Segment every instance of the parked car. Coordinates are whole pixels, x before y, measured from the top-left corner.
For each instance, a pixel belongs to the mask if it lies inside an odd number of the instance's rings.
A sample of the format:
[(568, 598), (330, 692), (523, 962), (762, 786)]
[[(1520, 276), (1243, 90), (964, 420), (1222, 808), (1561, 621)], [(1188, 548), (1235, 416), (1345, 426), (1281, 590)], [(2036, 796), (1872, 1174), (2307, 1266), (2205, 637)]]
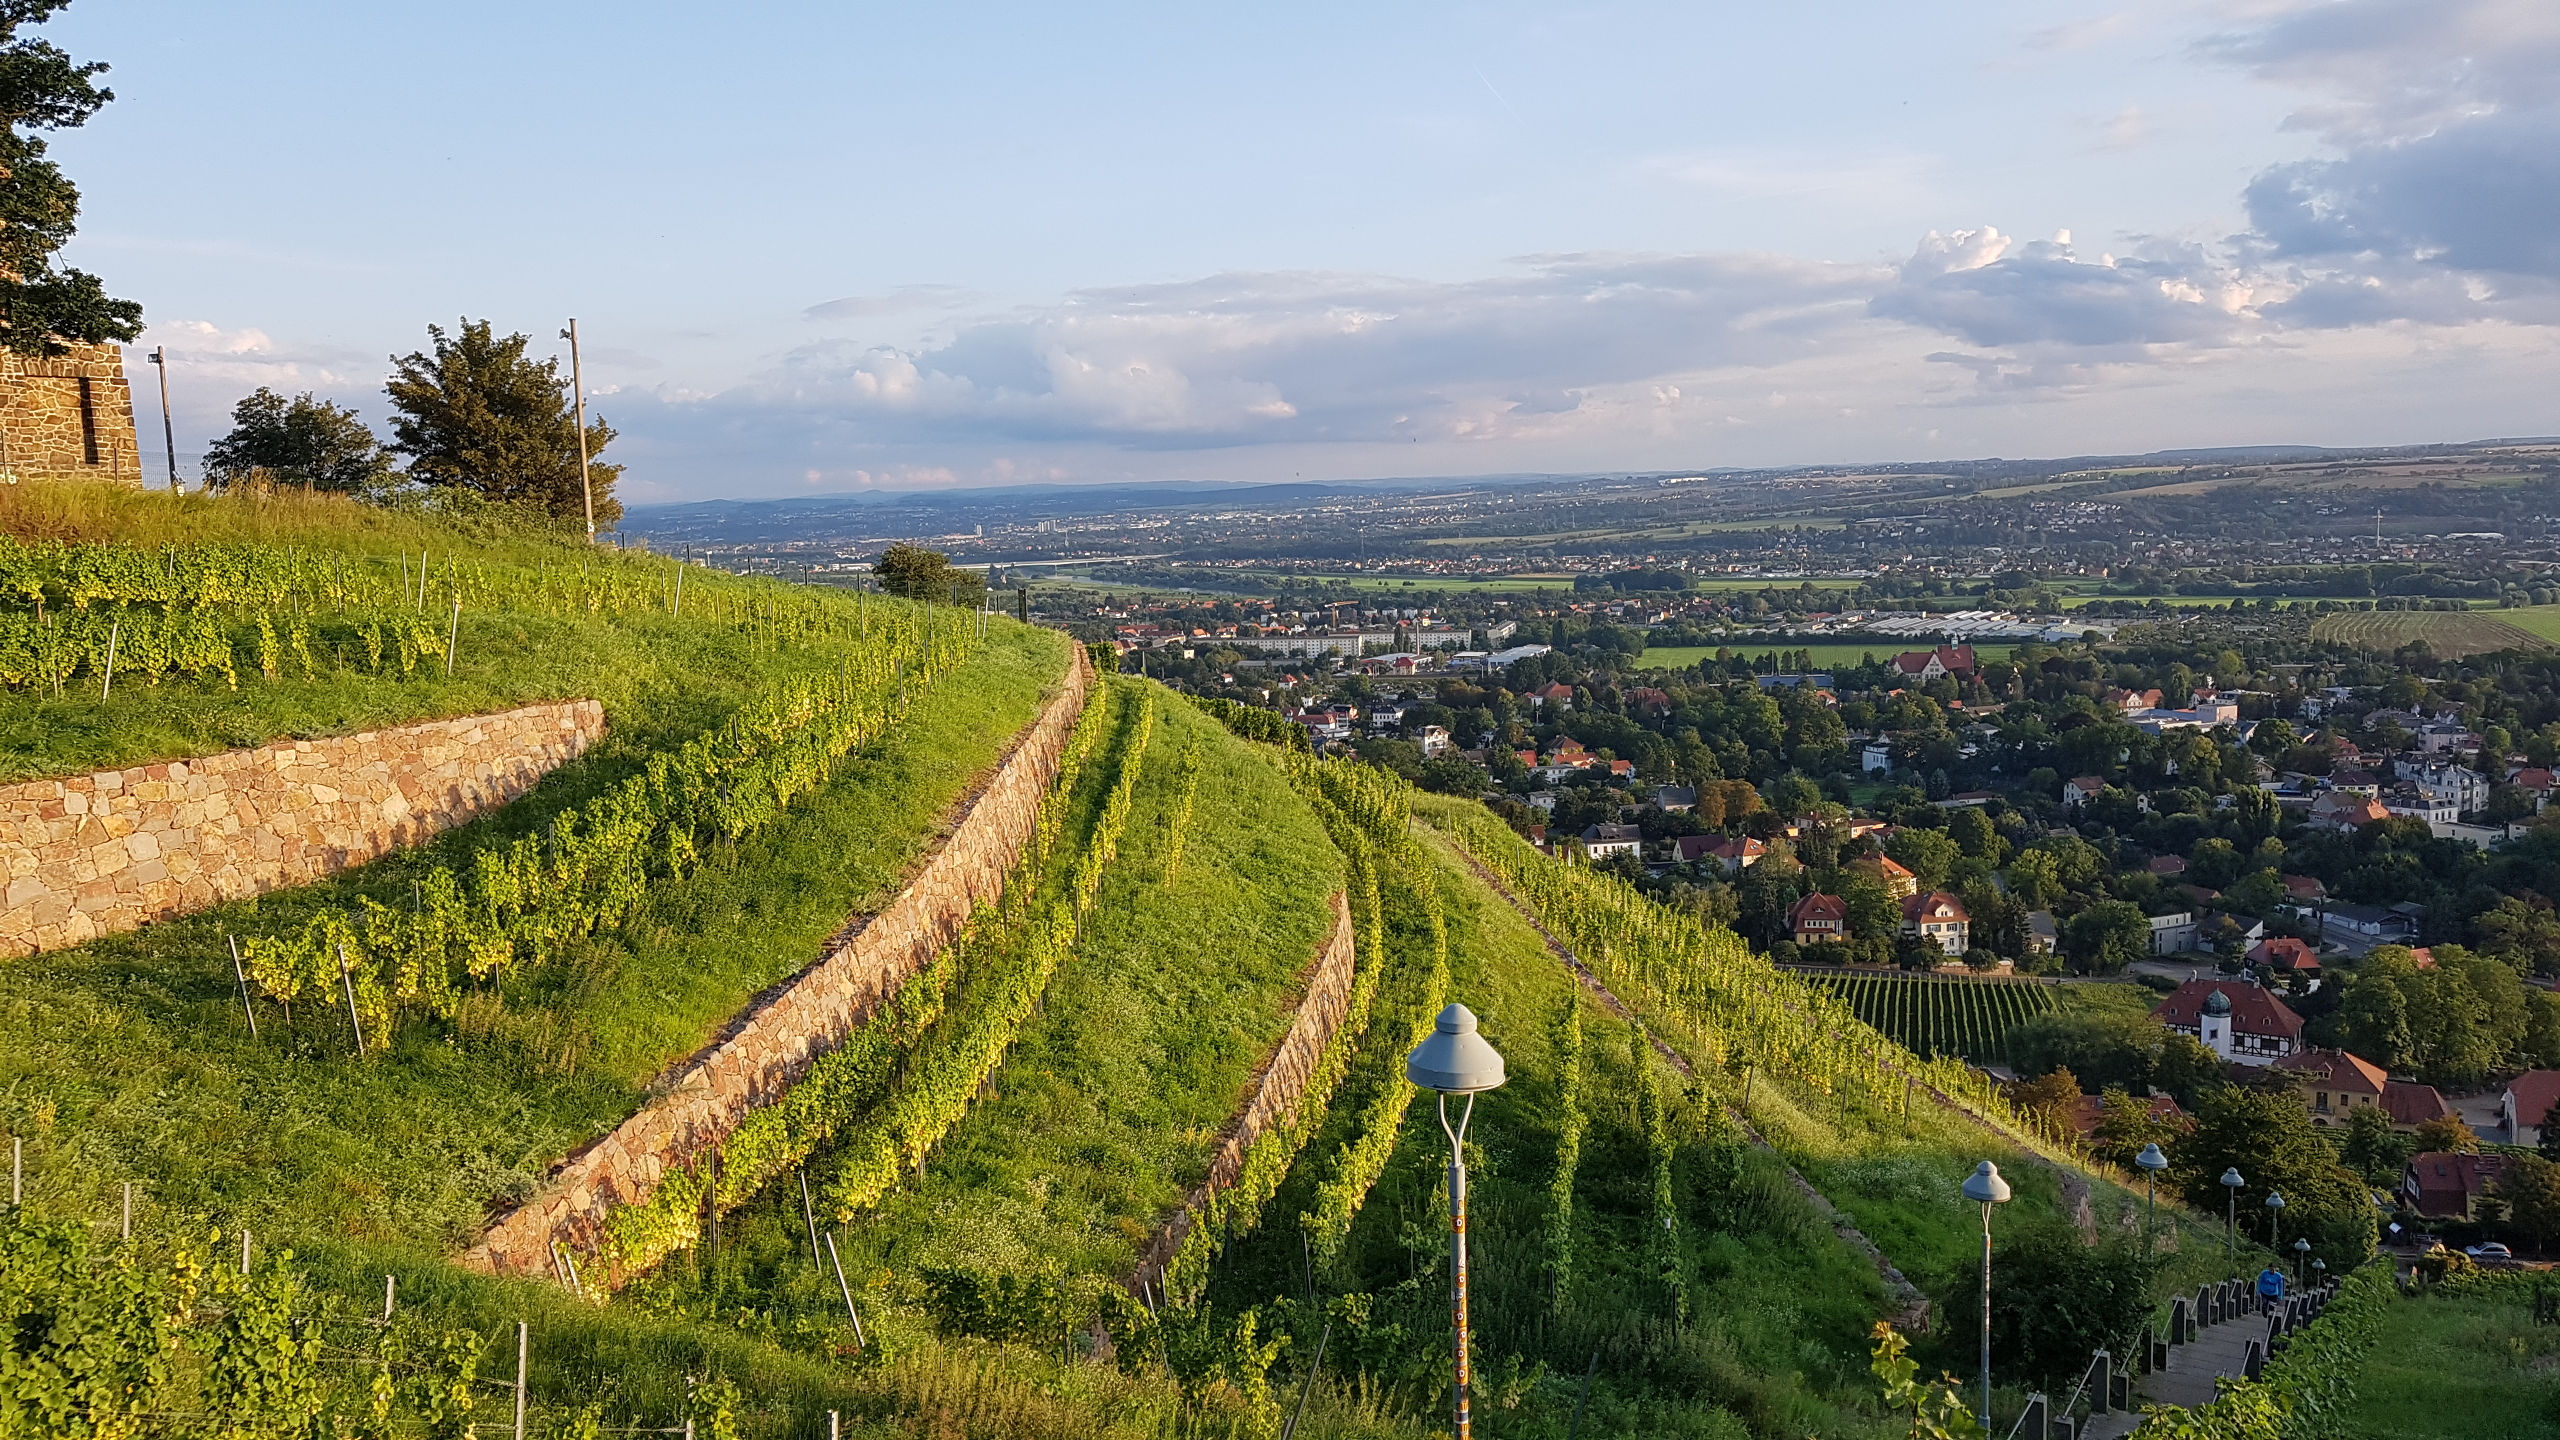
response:
[(2500, 1242), (2487, 1242), (2467, 1247), (2465, 1253), (2483, 1266), (2500, 1267), (2512, 1265), (2516, 1263), (2509, 1247)]

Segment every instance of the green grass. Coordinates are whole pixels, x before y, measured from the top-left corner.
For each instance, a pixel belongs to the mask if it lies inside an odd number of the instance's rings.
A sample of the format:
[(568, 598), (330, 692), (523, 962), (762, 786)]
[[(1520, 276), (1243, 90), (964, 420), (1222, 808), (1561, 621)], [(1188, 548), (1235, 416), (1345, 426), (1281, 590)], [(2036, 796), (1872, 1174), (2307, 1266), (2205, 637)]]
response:
[[(1138, 1246), (1203, 1178), (1218, 1136), (1242, 1104), (1263, 1059), (1293, 1022), (1305, 972), (1333, 921), (1328, 898), (1342, 886), (1341, 860), (1274, 763), (1159, 687), (1122, 680), (1125, 695), (1153, 694), (1159, 719), (1134, 796), (1131, 821), (1088, 927), (983, 1101), (941, 1146), (924, 1175), (845, 1228), (839, 1242), (857, 1293), (898, 1331), (931, 1332), (919, 1271), (932, 1268), (1047, 1278), (1084, 1292), (1115, 1283), (1133, 1270)], [(832, 1277), (811, 1264), (797, 1185), (783, 1184), (724, 1221), (726, 1250), (710, 1274), (686, 1256), (646, 1287), (646, 1304), (706, 1307), (714, 1290), (764, 1296), (794, 1314), (831, 1315), (841, 1310)], [(1198, 745), (1203, 767), (1178, 874), (1167, 877), (1184, 749)], [(1093, 785), (1069, 820), (1070, 837), (1090, 824), (1101, 790)]]
[(1919, 1055), (1952, 1054), (1977, 1063), (1995, 1063), (2007, 1059), (2007, 1032), (2012, 1026), (2060, 1008), (2057, 987), (2027, 981), (1956, 978), (1941, 979), (1868, 972), (1807, 975), (1816, 983), (1843, 994), (1862, 1020)]
[(631, 921), (572, 946), (561, 960), (508, 981), (504, 996), (470, 1002), (453, 1023), (406, 1019), (388, 1052), (354, 1060), (343, 1013), (304, 1006), (291, 1023), (262, 1003), (261, 1037), (252, 1041), (241, 1018), (224, 934), (288, 929), (320, 906), (345, 906), (363, 892), (400, 904), (422, 868), (492, 837), (523, 833), (645, 758), (636, 738), (620, 733), (497, 815), (326, 884), (266, 897), (0, 967), (0, 1126), (27, 1139), (39, 1197), (89, 1210), (135, 1179), (165, 1216), (269, 1232), (397, 1241), (433, 1252), (458, 1248), (476, 1234), (492, 1201), (527, 1194), (546, 1165), (629, 1114), (652, 1075), (698, 1047), (754, 993), (808, 964), (847, 918), (885, 902), (938, 833), (945, 811), (1032, 717), (1067, 659), (1060, 637), (1004, 624), (987, 650), (929, 691), (906, 721), (787, 817), (680, 883), (661, 884)]
[(2549, 1440), (2560, 1435), (2560, 1330), (2532, 1325), (2530, 1297), (2510, 1291), (2506, 1297), (2430, 1295), (2394, 1301), (2384, 1313), (2382, 1328), (2367, 1361), (2353, 1408), (2336, 1422), (2331, 1440)]

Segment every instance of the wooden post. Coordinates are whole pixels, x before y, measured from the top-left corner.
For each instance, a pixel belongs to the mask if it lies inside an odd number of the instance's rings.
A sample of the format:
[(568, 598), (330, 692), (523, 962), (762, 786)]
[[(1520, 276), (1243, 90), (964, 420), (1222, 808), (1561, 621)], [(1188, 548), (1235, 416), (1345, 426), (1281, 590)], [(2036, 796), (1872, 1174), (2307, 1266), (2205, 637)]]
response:
[(526, 1432), (529, 1347), (529, 1323), (520, 1319), (518, 1327), (519, 1348), (514, 1389), (513, 1440), (525, 1440)]
[(336, 948), (341, 970), (341, 978), (354, 1030), (356, 1053), (360, 1056), (365, 1052), (365, 1042), (344, 944), (340, 943)]
[(396, 1298), (396, 1276), (386, 1272), (385, 1281), (385, 1294), (383, 1312), (383, 1322), (387, 1325), (393, 1317)]
[(259, 1036), (250, 993), (235, 936), (226, 935), (235, 969), (235, 978), (238, 984), (251, 1035), (254, 1040)]
[(241, 1233), (241, 1250), (240, 1273), (245, 1277), (250, 1273), (252, 1254), (252, 1242), (251, 1233), (245, 1226)]

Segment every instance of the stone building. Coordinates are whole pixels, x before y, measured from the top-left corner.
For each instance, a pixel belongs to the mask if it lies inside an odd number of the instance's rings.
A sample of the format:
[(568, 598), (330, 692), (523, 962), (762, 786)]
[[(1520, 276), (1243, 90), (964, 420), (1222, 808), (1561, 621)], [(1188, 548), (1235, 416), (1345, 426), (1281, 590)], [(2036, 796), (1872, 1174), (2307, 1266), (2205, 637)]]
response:
[(130, 385), (125, 375), (121, 347), (110, 344), (74, 344), (67, 355), (47, 358), (0, 351), (0, 471), (12, 482), (25, 479), (103, 479), (131, 485), (144, 483)]

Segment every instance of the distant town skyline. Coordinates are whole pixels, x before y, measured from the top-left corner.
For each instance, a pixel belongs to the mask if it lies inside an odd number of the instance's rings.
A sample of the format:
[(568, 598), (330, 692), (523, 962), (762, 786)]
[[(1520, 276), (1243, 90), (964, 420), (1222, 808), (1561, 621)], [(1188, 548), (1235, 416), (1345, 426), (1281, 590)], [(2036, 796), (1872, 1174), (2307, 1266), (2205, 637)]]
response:
[(2265, 443), (2368, 445), (2560, 432), (2560, 8), (2530, 0), (2188, 0), (2109, 11), (2003, 1), (1968, 7), (1318, 6), (1223, 14), (1174, 7), (502, 6), (477, 0), (422, 11), (79, 0), (41, 33), (110, 72), (117, 103), (54, 146), (86, 201), (71, 259), (147, 306), (152, 344), (173, 352), (181, 451), (200, 451), (249, 389), (314, 390), (381, 422), (387, 360), (466, 315), (551, 340), (573, 313), (630, 503), (1051, 481), (1274, 480), (2110, 452)]

